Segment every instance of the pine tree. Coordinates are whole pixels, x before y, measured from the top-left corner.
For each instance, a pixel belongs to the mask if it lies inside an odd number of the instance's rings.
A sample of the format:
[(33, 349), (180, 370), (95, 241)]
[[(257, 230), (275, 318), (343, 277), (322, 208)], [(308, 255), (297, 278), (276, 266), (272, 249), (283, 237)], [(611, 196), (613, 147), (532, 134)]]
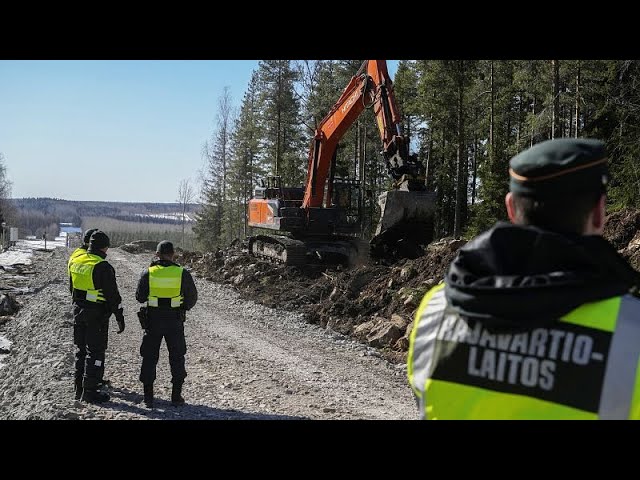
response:
[(404, 133), (408, 138), (410, 143), (415, 131), (417, 127), (418, 103), (417, 99), (418, 91), (418, 74), (415, 62), (407, 60), (400, 60), (393, 82), (396, 101), (401, 117)]
[(257, 96), (256, 79), (256, 72), (254, 72), (248, 88), (244, 95), (240, 111), (236, 121), (232, 138), (233, 156), (231, 161), (229, 174), (231, 197), (234, 203), (232, 207), (237, 214), (234, 220), (233, 228), (236, 233), (234, 235), (239, 238), (248, 235), (247, 216), (248, 201), (252, 195), (254, 186), (259, 178), (264, 177), (265, 173), (258, 162), (260, 133), (258, 124), (259, 108)]
[(222, 94), (219, 98), (216, 124), (217, 128), (210, 141), (206, 142), (203, 147), (203, 155), (206, 160), (206, 171), (204, 175), (201, 197), (202, 208), (200, 214), (196, 216), (196, 224), (193, 229), (199, 243), (206, 249), (210, 249), (226, 243), (230, 240), (230, 234), (223, 229), (224, 209), (226, 200), (227, 178), (227, 170), (231, 155), (230, 139), (232, 134), (232, 121), (231, 114), (232, 110), (230, 88), (225, 86)]
[(261, 151), (265, 165), (270, 165), (270, 174), (282, 176), (283, 185), (291, 185), (302, 184), (305, 174), (304, 169), (307, 163), (302, 160), (301, 154), (304, 150), (301, 133), (300, 122), (299, 100), (295, 92), (295, 85), (298, 75), (290, 60), (264, 60), (259, 62), (257, 77), (259, 90), (261, 141)]
[(455, 61), (439, 60), (418, 61), (416, 67), (419, 75), (418, 84), (418, 107), (421, 114), (421, 119), (425, 124), (425, 132), (421, 136), (421, 141), (428, 141), (428, 187), (437, 193), (437, 204), (434, 221), (435, 236), (445, 236), (454, 234), (456, 191), (456, 183), (458, 146), (459, 90), (456, 80), (457, 68)]
[(593, 113), (587, 112), (584, 134), (606, 140), (610, 157), (609, 165), (612, 178), (609, 190), (609, 203), (613, 209), (617, 209), (640, 204), (640, 167), (637, 160), (640, 155), (640, 147), (638, 140), (640, 133), (640, 90), (640, 60), (619, 60), (617, 61), (601, 61), (595, 77), (599, 80), (600, 85), (590, 89), (585, 88), (585, 94), (591, 94), (596, 100), (597, 110)]

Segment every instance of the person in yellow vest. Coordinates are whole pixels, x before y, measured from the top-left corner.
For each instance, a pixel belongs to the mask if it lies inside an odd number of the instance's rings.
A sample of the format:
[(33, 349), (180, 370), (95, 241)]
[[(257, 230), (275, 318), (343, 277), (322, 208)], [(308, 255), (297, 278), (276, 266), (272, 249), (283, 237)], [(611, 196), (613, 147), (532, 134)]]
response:
[(76, 398), (90, 403), (101, 403), (109, 400), (109, 395), (99, 390), (104, 368), (109, 317), (114, 314), (119, 328), (117, 333), (121, 333), (126, 329), (121, 298), (117, 286), (114, 268), (105, 260), (110, 243), (108, 236), (104, 232), (97, 230), (91, 236), (87, 252), (77, 256), (72, 260), (69, 268), (70, 272), (74, 315), (74, 343), (76, 348), (75, 361), (75, 382)]
[(408, 376), (423, 419), (640, 419), (640, 301), (637, 297), (640, 276), (602, 236), (605, 218), (606, 189), (609, 177), (604, 143), (593, 139), (566, 139), (544, 141), (515, 156), (510, 162), (510, 191), (504, 199), (510, 223), (500, 222), (462, 247), (447, 271), (444, 282), (428, 291), (416, 312), (408, 356)]
[(86, 253), (89, 247), (90, 239), (91, 236), (94, 232), (100, 230), (96, 228), (88, 229), (84, 232), (83, 239), (83, 245), (75, 249), (71, 254), (68, 261), (68, 267), (70, 267), (72, 260), (79, 255)]
[(156, 254), (158, 259), (152, 262), (147, 270), (142, 273), (137, 286), (136, 297), (138, 302), (147, 304), (146, 322), (140, 352), (142, 359), (141, 371), (139, 379), (143, 384), (145, 405), (152, 409), (154, 401), (153, 386), (156, 376), (156, 367), (159, 357), (159, 350), (163, 337), (167, 346), (172, 379), (172, 391), (171, 402), (175, 407), (185, 404), (182, 394), (182, 386), (187, 375), (185, 367), (186, 342), (184, 331), (184, 323), (186, 319), (186, 311), (190, 310), (197, 302), (197, 291), (191, 274), (185, 269), (174, 262), (175, 254), (173, 244), (168, 241), (162, 241), (157, 245)]
[[(71, 254), (68, 261), (69, 276), (70, 282), (70, 290), (73, 294), (73, 289), (70, 269), (72, 260), (78, 256), (86, 253), (89, 247), (91, 235), (95, 232), (99, 230), (98, 228), (93, 228), (85, 230), (83, 237), (83, 245), (75, 249)], [(104, 368), (102, 368), (99, 377), (98, 387), (99, 389), (109, 383), (109, 380), (104, 378)], [(81, 387), (78, 391), (77, 385), (82, 385), (82, 380), (76, 381), (76, 394), (79, 400), (81, 393)], [(82, 377), (82, 374), (79, 376)]]

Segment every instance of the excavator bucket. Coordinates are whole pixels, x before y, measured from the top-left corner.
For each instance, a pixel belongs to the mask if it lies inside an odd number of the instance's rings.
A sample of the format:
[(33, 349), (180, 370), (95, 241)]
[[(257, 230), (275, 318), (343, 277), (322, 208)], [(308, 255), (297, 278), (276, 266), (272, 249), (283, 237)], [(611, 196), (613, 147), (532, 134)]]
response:
[(370, 241), (370, 250), (372, 258), (389, 257), (415, 258), (421, 255), (422, 251), (421, 245), (427, 245), (433, 238), (433, 224), (436, 202), (436, 193), (421, 191), (410, 191), (392, 190), (381, 194), (378, 200), (381, 210), (381, 216), (374, 236)]

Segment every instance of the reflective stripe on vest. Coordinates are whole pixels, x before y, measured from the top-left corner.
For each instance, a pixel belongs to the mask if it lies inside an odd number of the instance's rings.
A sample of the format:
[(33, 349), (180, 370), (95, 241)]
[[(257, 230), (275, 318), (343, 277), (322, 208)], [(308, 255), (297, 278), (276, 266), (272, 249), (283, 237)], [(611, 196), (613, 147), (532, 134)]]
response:
[(71, 261), (69, 269), (74, 289), (86, 292), (86, 301), (97, 302), (106, 302), (101, 289), (95, 289), (93, 281), (93, 273), (95, 266), (105, 260), (101, 257), (97, 255), (86, 253), (78, 255)]
[(442, 284), (428, 292), (417, 312), (410, 340), (408, 363), (409, 382), (418, 399), (424, 419), (640, 419), (640, 300), (628, 295), (582, 305), (552, 324), (512, 333), (489, 333), (480, 322), (465, 321), (448, 309)]
[(165, 267), (160, 265), (156, 265), (149, 267), (149, 289), (148, 306), (154, 307), (158, 307), (158, 299), (162, 298), (171, 299), (170, 307), (176, 308), (182, 305), (184, 299), (180, 294), (183, 268), (175, 265)]

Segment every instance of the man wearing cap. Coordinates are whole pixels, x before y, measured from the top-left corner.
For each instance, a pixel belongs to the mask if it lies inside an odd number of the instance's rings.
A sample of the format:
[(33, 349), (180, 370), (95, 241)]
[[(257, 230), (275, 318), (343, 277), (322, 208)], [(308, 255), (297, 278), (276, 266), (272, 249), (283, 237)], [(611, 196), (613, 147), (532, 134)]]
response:
[(640, 277), (603, 237), (608, 170), (604, 143), (588, 139), (557, 139), (539, 143), (510, 160), (510, 191), (504, 199), (510, 223), (500, 222), (465, 245), (450, 266), (443, 283), (428, 291), (416, 313), (408, 357), (408, 376), (423, 419), (640, 419), (640, 376), (637, 372), (640, 355), (640, 301), (636, 296)]
[(184, 332), (185, 313), (197, 303), (197, 291), (192, 276), (188, 271), (174, 262), (175, 253), (173, 245), (170, 241), (162, 241), (157, 245), (156, 254), (158, 259), (152, 262), (147, 270), (143, 272), (137, 285), (136, 298), (140, 303), (147, 303), (147, 321), (140, 350), (142, 361), (140, 376), (144, 391), (144, 403), (148, 408), (153, 408), (153, 385), (156, 378), (156, 367), (159, 357), (159, 351), (163, 336), (167, 345), (172, 379), (172, 394), (171, 401), (174, 406), (183, 405), (182, 388), (186, 375), (185, 365), (186, 343)]
[(69, 268), (70, 273), (74, 315), (74, 343), (76, 347), (75, 362), (75, 380), (76, 398), (91, 403), (101, 403), (109, 400), (109, 394), (99, 391), (99, 386), (102, 382), (107, 344), (108, 323), (110, 316), (114, 313), (119, 329), (116, 333), (122, 333), (125, 328), (123, 310), (113, 267), (105, 260), (110, 242), (108, 236), (98, 229), (91, 235), (87, 252), (76, 256), (71, 262)]
[(83, 241), (83, 245), (75, 249), (70, 256), (68, 263), (69, 268), (70, 267), (72, 260), (79, 255), (86, 253), (89, 247), (90, 238), (93, 233), (99, 229), (93, 227), (92, 229), (88, 229), (84, 232)]
[[(94, 228), (85, 230), (83, 237), (83, 245), (75, 249), (70, 256), (68, 262), (69, 278), (69, 282), (70, 292), (73, 293), (73, 288), (71, 274), (70, 270), (71, 264), (74, 259), (80, 255), (86, 254), (89, 246), (91, 235), (95, 232), (99, 230), (98, 228)], [(98, 388), (99, 388), (110, 382), (104, 378), (104, 369), (103, 367), (100, 376), (100, 380), (98, 384)], [(82, 389), (78, 390), (77, 386), (82, 384), (81, 380), (75, 382), (76, 388), (76, 393), (78, 400), (82, 392)]]

